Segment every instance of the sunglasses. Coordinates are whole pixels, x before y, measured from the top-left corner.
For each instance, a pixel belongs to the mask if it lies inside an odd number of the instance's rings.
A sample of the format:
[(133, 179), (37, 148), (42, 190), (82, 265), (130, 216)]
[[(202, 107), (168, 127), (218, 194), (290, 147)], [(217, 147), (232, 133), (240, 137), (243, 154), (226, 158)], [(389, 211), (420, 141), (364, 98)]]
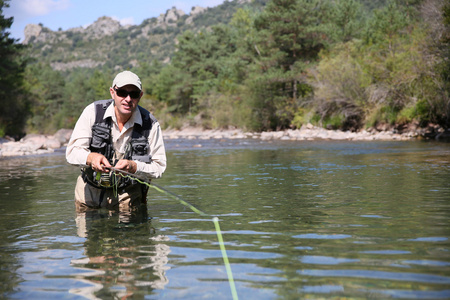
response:
[(122, 89), (116, 89), (116, 88), (114, 89), (116, 93), (119, 97), (125, 98), (129, 95), (131, 99), (136, 99), (140, 97), (141, 91), (129, 91)]

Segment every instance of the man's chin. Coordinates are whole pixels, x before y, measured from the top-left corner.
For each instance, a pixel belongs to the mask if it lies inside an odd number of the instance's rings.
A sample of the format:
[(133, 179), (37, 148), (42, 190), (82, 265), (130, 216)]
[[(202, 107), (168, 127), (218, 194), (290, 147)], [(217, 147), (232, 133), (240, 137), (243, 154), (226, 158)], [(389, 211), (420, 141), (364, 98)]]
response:
[(125, 114), (131, 114), (133, 112), (133, 108), (131, 107), (122, 107), (122, 112)]

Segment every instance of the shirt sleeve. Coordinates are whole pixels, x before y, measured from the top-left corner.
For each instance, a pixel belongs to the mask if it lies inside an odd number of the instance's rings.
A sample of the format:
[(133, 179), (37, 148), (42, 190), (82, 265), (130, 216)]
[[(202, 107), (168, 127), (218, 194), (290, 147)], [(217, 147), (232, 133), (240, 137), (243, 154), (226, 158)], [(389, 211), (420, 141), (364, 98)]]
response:
[(75, 126), (72, 134), (66, 149), (66, 159), (69, 164), (76, 165), (86, 165), (87, 158), (90, 152), (89, 148), (90, 142), (92, 135), (92, 126), (95, 121), (95, 109), (94, 102), (85, 108), (79, 118)]
[(148, 138), (149, 148), (149, 155), (151, 156), (152, 162), (148, 163), (136, 161), (137, 167), (136, 175), (149, 179), (154, 178), (160, 178), (164, 172), (166, 168), (166, 157), (165, 148), (163, 140), (162, 131), (158, 122), (153, 124), (153, 125)]

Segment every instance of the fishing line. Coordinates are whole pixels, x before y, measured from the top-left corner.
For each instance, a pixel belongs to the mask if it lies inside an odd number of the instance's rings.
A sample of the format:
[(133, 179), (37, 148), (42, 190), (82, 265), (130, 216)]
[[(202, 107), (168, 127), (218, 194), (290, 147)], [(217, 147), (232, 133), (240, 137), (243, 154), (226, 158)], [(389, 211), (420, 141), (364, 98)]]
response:
[(220, 247), (225, 265), (229, 283), (232, 294), (233, 299), (238, 299), (238, 297), (233, 277), (231, 268), (226, 251), (222, 236), (221, 231), (219, 224), (219, 220), (217, 217), (213, 217), (212, 221), (213, 220), (218, 238)]
[[(145, 179), (140, 178), (134, 174), (121, 170), (117, 169), (113, 167), (105, 167), (125, 178), (129, 178), (154, 189), (160, 192), (168, 195), (172, 198), (178, 201), (182, 204), (190, 208), (194, 212), (202, 216), (209, 217), (211, 216), (198, 209), (194, 206), (177, 195), (158, 185), (154, 183), (150, 183)], [(212, 220), (214, 224), (219, 243), (224, 263), (226, 270), (231, 291), (233, 299), (237, 300), (238, 297), (235, 285), (231, 268), (228, 258), (219, 223), (219, 219), (217, 217), (213, 217)]]

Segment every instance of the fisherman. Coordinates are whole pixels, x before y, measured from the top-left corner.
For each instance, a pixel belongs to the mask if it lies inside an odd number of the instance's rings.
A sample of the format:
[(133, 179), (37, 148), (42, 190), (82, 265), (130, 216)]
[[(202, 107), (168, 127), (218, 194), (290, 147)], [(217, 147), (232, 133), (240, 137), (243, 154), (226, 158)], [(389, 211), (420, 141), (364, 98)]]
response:
[(146, 181), (161, 177), (166, 168), (166, 154), (160, 125), (153, 115), (138, 104), (143, 94), (141, 80), (137, 75), (129, 71), (124, 71), (117, 74), (109, 90), (112, 98), (108, 100), (100, 100), (90, 104), (83, 111), (76, 124), (66, 150), (66, 156), (67, 162), (73, 165), (81, 166), (81, 174), (77, 180), (75, 190), (75, 202), (78, 211), (87, 208), (105, 208), (115, 210), (129, 209), (145, 203), (148, 187), (137, 180), (133, 180), (129, 177), (124, 177), (115, 172), (111, 171), (111, 167), (133, 174)]

